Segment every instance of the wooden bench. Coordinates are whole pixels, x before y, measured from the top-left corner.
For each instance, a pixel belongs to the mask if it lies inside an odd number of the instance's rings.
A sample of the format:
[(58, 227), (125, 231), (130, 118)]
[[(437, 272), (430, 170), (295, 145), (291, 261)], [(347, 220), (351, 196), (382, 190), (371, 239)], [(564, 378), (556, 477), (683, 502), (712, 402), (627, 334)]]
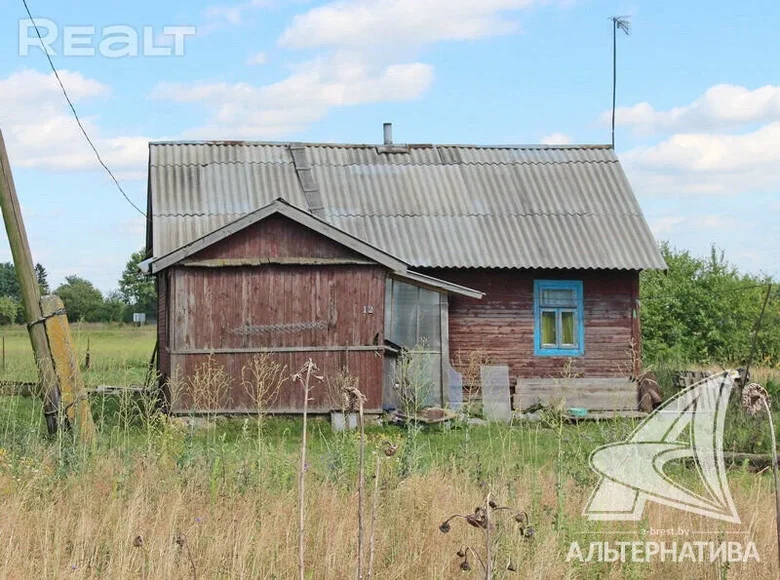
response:
[(539, 405), (550, 406), (562, 405), (566, 408), (578, 407), (593, 411), (634, 411), (638, 409), (637, 384), (626, 378), (591, 378), (551, 379), (518, 379), (515, 390), (513, 409), (521, 411)]

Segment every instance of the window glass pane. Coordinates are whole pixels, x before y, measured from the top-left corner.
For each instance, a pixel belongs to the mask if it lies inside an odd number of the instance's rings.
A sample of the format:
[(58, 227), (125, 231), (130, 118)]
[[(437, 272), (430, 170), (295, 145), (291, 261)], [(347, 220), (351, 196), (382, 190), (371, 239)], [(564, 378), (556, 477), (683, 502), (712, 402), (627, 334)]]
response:
[(557, 346), (557, 332), (556, 311), (542, 311), (541, 316), (541, 341), (543, 345)]
[(420, 288), (419, 293), (419, 328), (418, 343), (425, 346), (425, 350), (438, 350), (441, 348), (440, 299), (439, 293)]
[(558, 307), (575, 308), (577, 307), (576, 298), (576, 292), (572, 289), (543, 289), (541, 292), (541, 306), (546, 307)]
[(441, 354), (430, 354), (425, 355), (427, 359), (427, 369), (430, 379), (429, 391), (427, 395), (426, 402), (427, 406), (434, 405), (438, 405), (441, 400)]
[(393, 285), (393, 302), (392, 307), (393, 313), (391, 337), (392, 341), (402, 346), (412, 348), (416, 345), (417, 339), (418, 295), (418, 288), (411, 285), (395, 281)]
[(568, 311), (561, 311), (561, 346), (567, 346), (569, 347), (576, 346), (575, 331), (575, 325), (576, 317), (574, 312)]

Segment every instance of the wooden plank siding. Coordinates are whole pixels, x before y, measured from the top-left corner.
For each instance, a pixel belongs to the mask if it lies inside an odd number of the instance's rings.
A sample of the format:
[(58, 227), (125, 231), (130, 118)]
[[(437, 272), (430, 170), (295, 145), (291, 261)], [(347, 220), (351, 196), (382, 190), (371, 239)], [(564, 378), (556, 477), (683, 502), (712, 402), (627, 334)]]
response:
[[(571, 360), (573, 372), (582, 377), (625, 377), (632, 373), (631, 342), (638, 343), (639, 322), (635, 316), (638, 273), (634, 271), (558, 271), (536, 270), (458, 270), (429, 269), (426, 274), (486, 292), (482, 301), (451, 295), (449, 313), (450, 327), (449, 336), (451, 357), (477, 350), (484, 350), (493, 364), (508, 364), (510, 373), (510, 381), (514, 385), (518, 378), (547, 378), (560, 377), (567, 362)], [(583, 280), (584, 298), (584, 356), (574, 358), (534, 356), (533, 284), (535, 279)]]
[(365, 257), (316, 233), (281, 215), (274, 215), (240, 231), (220, 242), (199, 252), (190, 259), (195, 260), (256, 258), (277, 259), (282, 260), (288, 258), (333, 259), (341, 258), (347, 261), (366, 261)]
[(161, 373), (160, 382), (163, 386), (169, 376), (165, 373), (170, 367), (170, 354), (168, 342), (168, 303), (169, 299), (168, 290), (168, 273), (164, 272), (156, 277), (157, 293), (157, 324), (158, 346), (158, 367)]
[[(192, 256), (188, 261), (260, 259), (269, 263), (253, 266), (197, 267), (182, 262), (159, 275), (160, 285), (169, 299), (168, 324), (160, 325), (160, 344), (165, 346), (168, 359), (161, 358), (161, 371), (174, 377), (179, 391), (178, 403), (174, 400), (174, 411), (185, 411), (193, 407), (193, 375), (208, 362), (225, 371), (229, 384), (226, 394), (215, 406), (222, 412), (240, 412), (252, 408), (252, 400), (241, 383), (242, 372), (258, 352), (270, 352), (272, 359), (286, 366), (288, 374), (296, 373), (308, 358), (312, 358), (325, 378), (331, 380), (344, 366), (359, 379), (359, 387), (367, 397), (367, 410), (381, 410), (383, 370), (384, 304), (387, 269), (344, 247), (281, 216), (272, 216)], [(271, 409), (278, 412), (301, 412), (303, 405), (302, 386), (287, 381)], [(310, 408), (313, 412), (327, 412), (331, 407), (324, 383), (313, 390)], [(301, 263), (308, 259), (328, 259), (327, 263)], [(163, 315), (164, 303), (161, 291), (160, 310)], [(294, 264), (282, 263), (292, 258)]]

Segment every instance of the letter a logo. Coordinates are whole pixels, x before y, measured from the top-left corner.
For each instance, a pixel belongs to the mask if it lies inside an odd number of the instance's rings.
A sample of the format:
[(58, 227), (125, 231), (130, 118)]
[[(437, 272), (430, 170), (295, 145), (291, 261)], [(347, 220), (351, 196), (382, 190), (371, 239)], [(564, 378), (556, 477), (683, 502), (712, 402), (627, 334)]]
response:
[[(583, 513), (591, 520), (634, 521), (641, 519), (645, 504), (648, 500), (700, 515), (733, 523), (740, 523), (726, 479), (723, 452), (723, 432), (728, 401), (737, 373), (730, 371), (713, 376), (681, 392), (658, 408), (642, 422), (626, 441), (600, 447), (591, 454), (590, 461), (591, 467), (601, 478)], [(699, 481), (694, 489), (676, 482), (664, 472), (664, 465), (671, 460), (693, 460)]]

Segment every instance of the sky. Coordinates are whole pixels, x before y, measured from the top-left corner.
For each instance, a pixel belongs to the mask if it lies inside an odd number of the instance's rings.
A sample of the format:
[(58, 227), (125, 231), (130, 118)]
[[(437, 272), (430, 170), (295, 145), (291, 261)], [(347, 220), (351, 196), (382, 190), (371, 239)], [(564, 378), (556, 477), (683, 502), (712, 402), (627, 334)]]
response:
[[(52, 57), (90, 136), (132, 201), (145, 211), (148, 140), (240, 139), (380, 143), (383, 122), (393, 122), (396, 142), (478, 144), (609, 143), (612, 88), (612, 15), (630, 16), (632, 35), (618, 37), (618, 69), (616, 150), (656, 238), (703, 256), (713, 243), (725, 251), (726, 258), (746, 272), (779, 276), (780, 230), (776, 217), (780, 211), (780, 44), (776, 33), (780, 4), (773, 0), (704, 2), (561, 0), (224, 0), (137, 0), (131, 2), (28, 0), (33, 15), (58, 33)], [(144, 246), (144, 220), (121, 195), (84, 140), (39, 47), (19, 42), (31, 34), (21, 0), (3, 0), (5, 16), (0, 24), (0, 123), (7, 145), (34, 259), (46, 267), (55, 286), (70, 274), (85, 276), (103, 291), (113, 290), (130, 254)], [(140, 37), (138, 54), (116, 58), (98, 51), (109, 26), (126, 26)], [(194, 27), (195, 33), (183, 35), (181, 52), (163, 27)], [(0, 239), (0, 261), (11, 260), (7, 241)], [(93, 55), (73, 55), (73, 51), (93, 47)]]

